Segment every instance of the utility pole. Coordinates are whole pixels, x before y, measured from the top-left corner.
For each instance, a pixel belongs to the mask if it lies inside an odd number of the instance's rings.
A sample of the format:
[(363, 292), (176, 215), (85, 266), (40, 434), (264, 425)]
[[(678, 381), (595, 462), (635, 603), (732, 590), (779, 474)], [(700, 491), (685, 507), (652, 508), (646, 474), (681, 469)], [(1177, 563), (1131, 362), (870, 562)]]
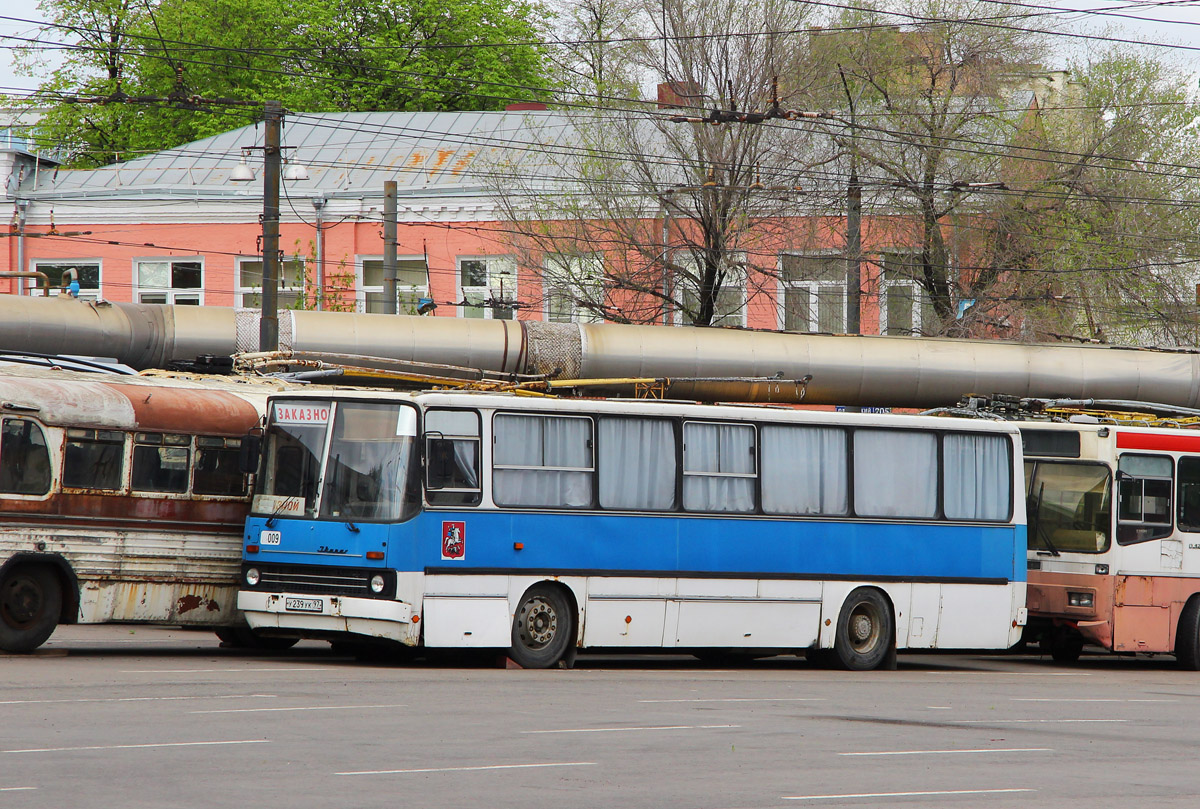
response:
[(262, 307), (260, 323), (260, 351), (277, 351), (279, 346), (278, 306), (279, 252), (279, 199), (280, 191), (282, 108), (280, 101), (266, 101), (264, 105), (264, 197), (262, 221)]
[(862, 187), (857, 171), (857, 135), (854, 100), (852, 96), (844, 73), (839, 64), (839, 71), (848, 102), (850, 114), (849, 124), (850, 132), (850, 168), (847, 192), (847, 225), (846, 248), (847, 276), (847, 333), (856, 335), (861, 333), (861, 229)]
[(383, 287), (383, 314), (397, 314), (397, 200), (398, 190), (396, 181), (384, 181), (384, 211), (383, 218), (384, 232)]

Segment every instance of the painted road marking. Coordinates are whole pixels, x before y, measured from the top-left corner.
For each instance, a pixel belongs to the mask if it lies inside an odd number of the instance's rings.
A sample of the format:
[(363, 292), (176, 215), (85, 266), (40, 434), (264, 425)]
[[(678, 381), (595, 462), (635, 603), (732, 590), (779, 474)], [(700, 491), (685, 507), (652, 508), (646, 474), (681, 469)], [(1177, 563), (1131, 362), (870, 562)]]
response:
[(28, 700), (16, 700), (0, 701), (0, 705), (45, 704), (86, 703), (124, 702), (203, 700), (236, 699), (261, 699), (278, 698), (273, 694), (250, 694), (248, 695), (189, 696), (155, 697), (92, 698), (62, 699)]
[(139, 744), (64, 747), (56, 748), (19, 749), (0, 750), (0, 753), (15, 754), (100, 750), (135, 749), (230, 745), (269, 743), (268, 739), (253, 739), (251, 740), (240, 740), (172, 743)]
[(596, 762), (555, 762), (553, 763), (541, 763), (494, 765), (468, 766), (439, 768), (396, 769), (392, 770), (362, 771), (336, 772), (335, 775), (348, 776), (394, 774), (406, 774), (477, 771), (563, 767), (594, 766)]
[(357, 705), (333, 706), (285, 707), (255, 708), (241, 709), (218, 709), (190, 711), (191, 714), (218, 714), (235, 713), (268, 712), (313, 711), (397, 708), (407, 707), (403, 704), (386, 704), (384, 705)]
[(697, 726), (663, 726), (629, 727), (586, 728), (568, 729), (538, 730), (530, 730), (522, 731), (523, 734), (543, 734), (576, 733), (625, 732), (652, 731), (662, 731), (696, 729), (717, 729), (740, 728), (740, 725), (701, 725)]
[(0, 792), (28, 791), (32, 791), (38, 789), (35, 787), (0, 787)]
[(1093, 676), (1092, 673), (1082, 672), (1017, 672), (1017, 676), (1034, 676), (1057, 677), (1084, 677)]
[(1036, 792), (1038, 790), (1026, 788), (1010, 788), (1006, 789), (968, 790), (906, 792), (864, 793), (838, 794), (834, 795), (782, 796), (781, 800), (823, 800), (857, 798), (878, 798), (956, 795), (971, 795)]
[(649, 704), (666, 703), (731, 703), (754, 702), (793, 702), (824, 701), (824, 698), (714, 698), (710, 699), (696, 698), (694, 699), (646, 699), (638, 700), (639, 703)]
[(1110, 698), (1010, 698), (1011, 701), (1028, 702), (1053, 702), (1086, 703), (1092, 702), (1101, 703), (1173, 703), (1179, 701), (1172, 699), (1132, 699)]
[(243, 673), (256, 672), (287, 673), (299, 671), (309, 672), (314, 671), (330, 671), (335, 669), (328, 667), (294, 667), (281, 666), (266, 668), (236, 668), (214, 669), (176, 669), (154, 670), (123, 670), (119, 673), (138, 674), (178, 674), (209, 673)]
[(1028, 752), (1052, 752), (1052, 748), (982, 748), (980, 749), (960, 749), (889, 751), (865, 752), (848, 752), (838, 753), (839, 756), (893, 756), (916, 755), (963, 754), (1009, 753)]
[(1129, 721), (1124, 719), (981, 719), (979, 720), (946, 720), (954, 723), (973, 724), (992, 724), (1015, 723), (1123, 723)]

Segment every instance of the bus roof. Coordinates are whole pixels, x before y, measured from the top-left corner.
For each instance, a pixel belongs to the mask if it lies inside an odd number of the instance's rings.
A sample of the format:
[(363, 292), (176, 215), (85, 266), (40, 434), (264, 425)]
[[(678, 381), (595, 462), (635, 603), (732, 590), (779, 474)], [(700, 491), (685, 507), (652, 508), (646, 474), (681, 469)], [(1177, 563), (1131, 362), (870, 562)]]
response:
[(0, 368), (0, 413), (31, 416), (48, 425), (93, 428), (184, 432), (219, 435), (242, 435), (256, 424), (265, 407), (267, 393), (286, 389), (285, 385), (274, 383), (259, 385), (190, 377), (168, 378), (107, 375), (31, 367)]

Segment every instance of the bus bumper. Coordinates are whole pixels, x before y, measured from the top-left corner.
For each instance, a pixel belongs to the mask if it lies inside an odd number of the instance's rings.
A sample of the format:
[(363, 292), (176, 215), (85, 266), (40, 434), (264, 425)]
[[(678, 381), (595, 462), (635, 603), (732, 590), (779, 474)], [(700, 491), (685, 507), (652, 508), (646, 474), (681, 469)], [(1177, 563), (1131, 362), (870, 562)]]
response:
[(402, 602), (339, 596), (239, 591), (237, 603), (251, 628), (325, 636), (331, 633), (347, 633), (394, 640), (413, 645), (417, 634), (411, 605)]

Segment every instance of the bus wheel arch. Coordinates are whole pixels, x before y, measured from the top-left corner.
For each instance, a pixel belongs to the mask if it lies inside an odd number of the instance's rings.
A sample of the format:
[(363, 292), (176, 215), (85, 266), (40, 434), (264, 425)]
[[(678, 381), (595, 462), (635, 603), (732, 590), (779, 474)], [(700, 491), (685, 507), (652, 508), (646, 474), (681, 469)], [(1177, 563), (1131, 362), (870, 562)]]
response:
[(1200, 594), (1193, 594), (1188, 600), (1180, 614), (1175, 641), (1175, 655), (1181, 668), (1191, 671), (1200, 671)]
[(509, 657), (523, 668), (549, 668), (564, 660), (570, 662), (575, 651), (579, 624), (579, 614), (576, 599), (570, 588), (559, 582), (541, 581), (532, 585), (521, 595), (514, 610)]
[(853, 589), (842, 603), (835, 630), (833, 653), (835, 659), (844, 668), (857, 671), (895, 667), (896, 641), (895, 609), (888, 595), (877, 587), (864, 586)]
[(74, 588), (52, 557), (40, 557), (33, 555), (17, 555), (0, 569), (0, 650), (20, 653), (33, 651), (47, 640), (59, 623), (66, 622), (68, 604), (77, 600), (77, 595), (72, 598)]

